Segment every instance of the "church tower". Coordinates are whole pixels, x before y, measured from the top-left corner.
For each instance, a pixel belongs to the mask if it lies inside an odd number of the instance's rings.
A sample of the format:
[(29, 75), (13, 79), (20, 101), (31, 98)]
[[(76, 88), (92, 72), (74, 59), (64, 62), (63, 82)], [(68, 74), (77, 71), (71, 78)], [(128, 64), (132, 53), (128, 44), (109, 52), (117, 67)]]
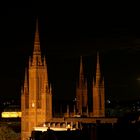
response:
[(100, 65), (99, 59), (99, 55), (97, 52), (97, 58), (96, 73), (96, 78), (95, 82), (93, 77), (93, 85), (92, 83), (93, 87), (93, 91), (92, 89), (93, 95), (93, 117), (105, 117), (105, 93), (104, 84), (104, 80), (105, 79), (101, 78)]
[(84, 76), (83, 66), (82, 57), (80, 57), (80, 68), (79, 77), (79, 81), (77, 82), (76, 93), (76, 104), (77, 114), (84, 115), (87, 113), (88, 107), (88, 102), (87, 98), (88, 100), (87, 86), (87, 82)]
[(21, 108), (22, 112), (21, 125), (21, 136), (22, 140), (25, 140), (31, 136), (31, 131), (32, 133), (33, 128), (39, 125), (45, 123), (43, 122), (49, 121), (52, 117), (52, 93), (51, 86), (49, 86), (47, 68), (46, 59), (41, 57), (41, 53), (39, 36), (38, 25), (38, 20), (36, 24), (36, 29), (34, 42), (34, 46), (33, 55), (29, 60), (29, 65), (28, 69), (25, 70), (25, 76), (24, 85), (21, 91)]

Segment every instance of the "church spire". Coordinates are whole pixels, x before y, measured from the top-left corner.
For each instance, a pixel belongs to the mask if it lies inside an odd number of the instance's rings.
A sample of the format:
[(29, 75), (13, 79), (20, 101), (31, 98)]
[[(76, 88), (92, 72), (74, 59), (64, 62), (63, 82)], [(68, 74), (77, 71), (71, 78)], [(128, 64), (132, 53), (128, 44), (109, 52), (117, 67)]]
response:
[[(41, 48), (40, 43), (39, 36), (38, 19), (36, 22), (36, 27), (34, 39), (33, 54), (30, 58), (29, 56), (29, 69), (25, 70), (25, 74), (24, 89), (25, 90), (21, 92), (24, 92), (21, 97), (22, 102), (21, 100), (22, 105), (21, 110), (22, 111), (21, 126), (22, 129), (21, 134), (22, 140), (29, 138), (34, 127), (41, 125), (39, 124), (44, 124), (44, 122), (49, 121), (52, 117), (52, 94), (50, 94), (48, 93), (52, 90), (50, 88), (49, 90), (48, 80), (47, 65), (46, 60), (44, 55), (44, 60), (43, 57), (41, 55)], [(24, 129), (27, 128), (29, 129)]]
[(100, 68), (99, 56), (99, 52), (97, 52), (97, 59), (96, 72), (96, 83), (99, 82), (100, 82), (101, 75)]
[(82, 60), (82, 56), (80, 56), (80, 75), (83, 75), (83, 67)]
[(105, 97), (104, 92), (104, 80), (101, 79), (100, 63), (99, 62), (99, 54), (97, 51), (97, 58), (96, 73), (96, 80), (94, 84), (94, 78), (93, 81), (93, 85), (92, 83), (93, 87), (92, 93), (93, 99), (93, 116), (96, 117), (104, 117), (105, 115), (105, 108), (104, 99), (105, 99), (104, 95)]
[(81, 115), (84, 113), (85, 113), (87, 106), (88, 93), (87, 88), (87, 83), (86, 79), (84, 75), (84, 71), (83, 66), (82, 56), (80, 56), (80, 65), (79, 78), (79, 82), (77, 87), (76, 88), (76, 105), (77, 113)]
[(37, 18), (36, 25), (35, 37), (34, 42), (34, 49), (33, 53), (36, 54), (36, 53), (40, 53), (40, 46), (39, 33), (39, 29), (37, 28), (39, 28), (38, 24), (38, 20)]
[(84, 77), (83, 64), (82, 60), (83, 62), (82, 57), (83, 56), (80, 56), (80, 72), (79, 77), (80, 75), (79, 80), (79, 86), (83, 86), (82, 85), (84, 82)]
[(24, 84), (24, 88), (27, 87), (28, 87), (27, 74), (27, 68), (25, 68), (25, 73)]
[(34, 42), (34, 48), (33, 53), (32, 66), (35, 66), (42, 65), (41, 54), (40, 44), (39, 33), (38, 20), (37, 18), (36, 24), (36, 28)]

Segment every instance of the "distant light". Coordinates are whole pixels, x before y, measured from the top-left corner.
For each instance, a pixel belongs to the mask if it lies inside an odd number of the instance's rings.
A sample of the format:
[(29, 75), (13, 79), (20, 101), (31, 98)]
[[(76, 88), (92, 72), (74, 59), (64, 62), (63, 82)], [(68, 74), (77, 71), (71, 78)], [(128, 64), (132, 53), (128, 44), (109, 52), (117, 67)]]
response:
[[(67, 131), (68, 128), (64, 127), (66, 128), (56, 127), (50, 127), (51, 130), (58, 131)], [(46, 131), (47, 131), (48, 128), (46, 127), (34, 127), (34, 130), (37, 131), (43, 131), (41, 132)], [(69, 129), (73, 131), (73, 130), (77, 130), (75, 128), (73, 129)]]
[(46, 124), (44, 122), (43, 127), (46, 127)]
[(110, 104), (112, 102), (109, 100), (107, 100), (107, 103)]
[(33, 102), (32, 105), (33, 109), (35, 106), (35, 104)]
[(69, 123), (67, 126), (67, 129), (70, 129), (71, 127)]
[(2, 112), (2, 118), (17, 118), (21, 117), (21, 112)]

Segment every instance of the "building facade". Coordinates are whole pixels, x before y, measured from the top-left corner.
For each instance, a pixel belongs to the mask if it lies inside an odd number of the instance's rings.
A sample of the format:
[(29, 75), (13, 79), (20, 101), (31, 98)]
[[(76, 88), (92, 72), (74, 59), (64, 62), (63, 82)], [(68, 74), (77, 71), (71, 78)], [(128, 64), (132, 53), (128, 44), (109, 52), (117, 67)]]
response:
[[(39, 36), (38, 24), (37, 22), (36, 27), (34, 42), (34, 48), (32, 57), (29, 58), (29, 64), (25, 71), (25, 75), (24, 84), (21, 90), (21, 109), (22, 113), (21, 122), (21, 136), (22, 140), (25, 140), (31, 136), (31, 132), (33, 131), (34, 127), (38, 126), (43, 123), (51, 121), (55, 116), (52, 116), (52, 92), (51, 85), (48, 80), (48, 76), (46, 58), (41, 55), (40, 43)], [(95, 81), (93, 78), (93, 91), (92, 89), (93, 95), (92, 93), (93, 108), (92, 106), (93, 111), (89, 113), (88, 108), (88, 93), (87, 80), (84, 76), (82, 57), (81, 56), (80, 62), (79, 81), (77, 82), (76, 91), (76, 110), (74, 110), (74, 115), (75, 113), (79, 115), (81, 115), (79, 116), (85, 115), (88, 117), (105, 117), (105, 99), (104, 86), (104, 82), (103, 78), (101, 78), (100, 66), (99, 61), (99, 55), (97, 55), (96, 77)], [(73, 117), (71, 116), (67, 115), (69, 116), (67, 117)]]
[(83, 66), (82, 57), (81, 55), (80, 61), (80, 65), (79, 76), (79, 80), (77, 81), (76, 90), (76, 106), (77, 114), (80, 115), (87, 115), (88, 103), (88, 94), (87, 81), (84, 75), (84, 71)]
[(97, 52), (97, 59), (96, 72), (96, 76), (95, 81), (93, 77), (93, 81), (92, 88), (93, 86), (92, 92), (93, 96), (92, 94), (93, 100), (92, 98), (93, 102), (93, 112), (92, 116), (95, 117), (105, 117), (105, 95), (104, 80), (102, 76), (101, 77), (100, 66), (99, 59), (99, 55)]
[(21, 134), (22, 140), (29, 138), (34, 127), (40, 124), (50, 120), (52, 117), (52, 96), (51, 85), (49, 85), (47, 71), (47, 66), (45, 57), (42, 59), (40, 47), (39, 34), (38, 29), (38, 25), (37, 23), (36, 28), (34, 44), (33, 56), (29, 59), (29, 66), (25, 71), (25, 76), (24, 85), (21, 92), (22, 92), (21, 97), (21, 108), (22, 112), (21, 125)]
[(92, 111), (89, 111), (88, 101), (89, 97), (88, 98), (89, 94), (88, 91), (87, 80), (84, 76), (84, 72), (82, 58), (81, 56), (80, 62), (79, 79), (78, 83), (77, 81), (76, 92), (76, 104), (77, 114), (82, 115), (80, 116), (93, 117), (105, 117), (105, 95), (104, 80), (102, 76), (101, 75), (100, 66), (99, 57), (99, 53), (97, 53), (97, 61), (96, 70), (95, 79), (93, 76), (92, 87)]

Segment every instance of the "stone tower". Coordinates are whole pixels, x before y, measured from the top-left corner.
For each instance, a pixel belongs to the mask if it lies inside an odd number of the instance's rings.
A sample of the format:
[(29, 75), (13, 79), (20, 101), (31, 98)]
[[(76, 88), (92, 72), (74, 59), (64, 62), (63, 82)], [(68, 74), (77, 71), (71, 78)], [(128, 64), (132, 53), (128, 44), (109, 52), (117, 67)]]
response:
[(93, 95), (93, 117), (105, 117), (105, 93), (104, 84), (104, 80), (105, 79), (101, 78), (100, 65), (99, 59), (99, 55), (97, 52), (97, 58), (96, 73), (96, 77), (95, 82), (93, 77), (93, 83), (92, 86), (93, 84), (93, 91), (92, 89)]
[(32, 57), (30, 57), (29, 61), (29, 65), (28, 69), (25, 70), (25, 76), (24, 85), (22, 89), (21, 90), (21, 109), (22, 113), (21, 124), (21, 136), (22, 140), (25, 140), (31, 136), (31, 133), (34, 127), (44, 123), (44, 122), (49, 121), (52, 117), (52, 97), (51, 88), (49, 85), (48, 79), (47, 66), (45, 56), (43, 59), (41, 56), (40, 44), (38, 26), (38, 20), (36, 24), (36, 29), (34, 43), (34, 48)]
[(76, 106), (77, 114), (84, 115), (87, 113), (88, 106), (88, 102), (87, 98), (88, 100), (87, 86), (87, 82), (84, 76), (83, 66), (82, 57), (80, 57), (80, 68), (79, 77), (79, 81), (77, 82), (76, 93)]

